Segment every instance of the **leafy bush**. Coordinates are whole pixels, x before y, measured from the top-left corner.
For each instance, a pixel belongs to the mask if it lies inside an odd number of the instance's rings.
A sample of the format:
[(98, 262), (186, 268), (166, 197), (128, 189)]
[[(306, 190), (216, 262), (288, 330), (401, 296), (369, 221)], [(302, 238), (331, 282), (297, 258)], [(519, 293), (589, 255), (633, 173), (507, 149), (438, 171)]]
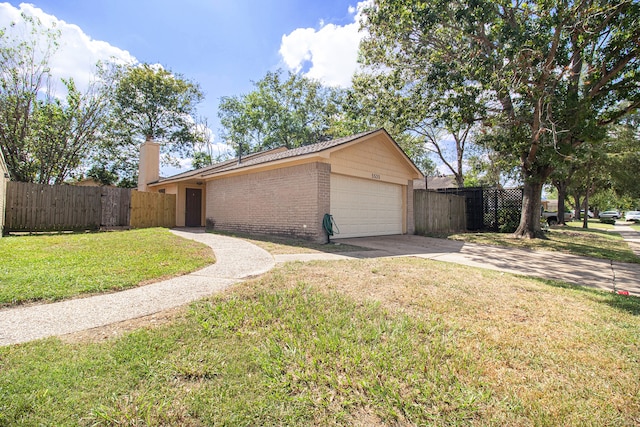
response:
[(519, 207), (515, 209), (504, 209), (499, 211), (498, 215), (499, 227), (498, 229), (500, 233), (511, 233), (515, 232), (520, 222), (520, 212)]

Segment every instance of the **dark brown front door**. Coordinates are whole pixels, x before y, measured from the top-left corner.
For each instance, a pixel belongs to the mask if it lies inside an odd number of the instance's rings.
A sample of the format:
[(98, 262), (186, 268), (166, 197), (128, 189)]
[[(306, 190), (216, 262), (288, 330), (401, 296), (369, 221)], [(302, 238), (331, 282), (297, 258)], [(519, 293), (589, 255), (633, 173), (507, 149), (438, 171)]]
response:
[(197, 189), (187, 188), (186, 193), (185, 225), (188, 227), (200, 227), (201, 225), (202, 194), (202, 189)]

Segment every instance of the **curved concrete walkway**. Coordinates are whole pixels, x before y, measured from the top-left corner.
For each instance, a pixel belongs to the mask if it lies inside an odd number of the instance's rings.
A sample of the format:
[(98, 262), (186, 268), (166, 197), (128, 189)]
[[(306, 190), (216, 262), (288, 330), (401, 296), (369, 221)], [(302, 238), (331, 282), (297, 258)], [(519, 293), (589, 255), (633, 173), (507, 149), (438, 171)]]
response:
[[(212, 247), (218, 260), (215, 264), (190, 274), (148, 285), (119, 292), (46, 304), (11, 308), (0, 310), (0, 346), (25, 342), (47, 337), (69, 334), (145, 316), (185, 304), (210, 295), (246, 278), (264, 273), (272, 268), (276, 262), (349, 259), (404, 256), (420, 257), (556, 280), (608, 290), (627, 290), (631, 295), (640, 296), (640, 264), (632, 264), (557, 253), (482, 245), (411, 235), (404, 235), (343, 239), (337, 241), (369, 249), (361, 252), (331, 253), (310, 253), (273, 256), (260, 248), (243, 240), (207, 233), (198, 229), (171, 230), (182, 237), (199, 241)], [(640, 256), (640, 233), (621, 224), (615, 228), (628, 241), (631, 248)]]
[(151, 284), (123, 291), (63, 301), (54, 303), (12, 308), (0, 310), (0, 345), (8, 345), (77, 332), (156, 313), (160, 311), (179, 306), (210, 295), (246, 278), (264, 273), (272, 268), (275, 264), (273, 257), (267, 252), (260, 248), (243, 240), (207, 233), (201, 230), (172, 230), (176, 235), (201, 242), (208, 245), (215, 251), (216, 263), (190, 274)]

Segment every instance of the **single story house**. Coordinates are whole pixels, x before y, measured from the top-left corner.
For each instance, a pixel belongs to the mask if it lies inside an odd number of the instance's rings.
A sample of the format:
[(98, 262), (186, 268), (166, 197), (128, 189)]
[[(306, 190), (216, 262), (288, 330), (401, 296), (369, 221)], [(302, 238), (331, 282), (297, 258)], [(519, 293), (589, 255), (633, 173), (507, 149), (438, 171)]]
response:
[(414, 233), (413, 204), (413, 179), (424, 179), (421, 172), (385, 130), (377, 130), (291, 149), (283, 147), (248, 155), (166, 178), (158, 179), (159, 145), (149, 141), (142, 145), (139, 180), (139, 190), (176, 194), (177, 226), (212, 226), (216, 229), (257, 234), (296, 236), (320, 242), (326, 241), (326, 234), (322, 227), (324, 214), (331, 214), (340, 232), (333, 237), (338, 238)]

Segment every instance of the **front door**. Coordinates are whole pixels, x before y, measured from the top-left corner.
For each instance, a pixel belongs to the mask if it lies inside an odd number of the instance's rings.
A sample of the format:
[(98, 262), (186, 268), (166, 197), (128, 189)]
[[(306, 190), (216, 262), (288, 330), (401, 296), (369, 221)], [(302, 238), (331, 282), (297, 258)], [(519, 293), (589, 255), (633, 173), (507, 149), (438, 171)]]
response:
[(200, 189), (187, 188), (186, 190), (185, 225), (188, 227), (199, 227), (202, 225), (201, 220), (202, 198), (202, 190)]

